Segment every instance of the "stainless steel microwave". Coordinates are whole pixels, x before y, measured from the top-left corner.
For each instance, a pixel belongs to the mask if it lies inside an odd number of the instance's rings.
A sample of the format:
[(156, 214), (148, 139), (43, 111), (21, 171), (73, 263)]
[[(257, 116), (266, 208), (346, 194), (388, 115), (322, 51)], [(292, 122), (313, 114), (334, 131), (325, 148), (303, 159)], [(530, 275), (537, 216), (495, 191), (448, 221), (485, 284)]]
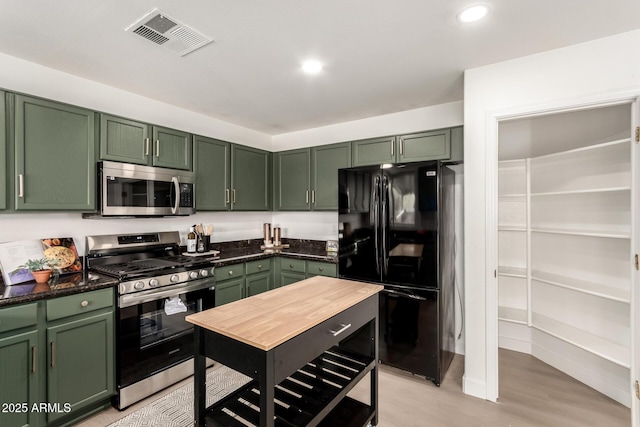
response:
[(195, 213), (194, 173), (186, 171), (153, 167), (107, 161), (99, 162), (99, 193), (100, 215), (105, 216), (158, 216), (189, 215)]

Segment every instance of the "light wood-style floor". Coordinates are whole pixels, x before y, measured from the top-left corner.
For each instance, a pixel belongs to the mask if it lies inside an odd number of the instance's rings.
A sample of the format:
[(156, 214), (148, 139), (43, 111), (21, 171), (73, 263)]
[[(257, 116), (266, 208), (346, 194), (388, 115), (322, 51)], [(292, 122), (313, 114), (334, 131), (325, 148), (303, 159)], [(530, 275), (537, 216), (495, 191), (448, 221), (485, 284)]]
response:
[[(588, 426), (627, 427), (631, 425), (630, 410), (544, 363), (528, 355), (501, 349), (499, 353), (500, 385), (499, 403), (494, 403), (462, 394), (463, 356), (456, 355), (440, 388), (425, 380), (383, 365), (379, 374), (379, 398), (380, 412), (378, 426), (383, 427), (542, 427), (584, 427)], [(78, 425), (82, 427), (103, 427), (161, 396), (155, 395), (123, 412), (111, 408)], [(351, 392), (351, 396), (366, 402), (369, 396), (368, 377)], [(167, 392), (183, 384), (181, 383), (171, 388)]]

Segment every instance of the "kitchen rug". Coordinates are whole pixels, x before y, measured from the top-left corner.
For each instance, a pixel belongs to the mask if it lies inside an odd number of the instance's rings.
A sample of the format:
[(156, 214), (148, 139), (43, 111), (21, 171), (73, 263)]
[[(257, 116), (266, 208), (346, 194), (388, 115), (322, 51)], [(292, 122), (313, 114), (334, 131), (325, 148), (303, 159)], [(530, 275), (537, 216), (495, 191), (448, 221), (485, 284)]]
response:
[[(107, 427), (189, 427), (193, 426), (194, 417), (193, 412), (193, 380), (188, 384), (171, 392), (163, 397), (111, 424)], [(250, 378), (221, 364), (217, 369), (210, 370), (207, 374), (207, 403), (207, 407), (214, 403), (248, 382)]]

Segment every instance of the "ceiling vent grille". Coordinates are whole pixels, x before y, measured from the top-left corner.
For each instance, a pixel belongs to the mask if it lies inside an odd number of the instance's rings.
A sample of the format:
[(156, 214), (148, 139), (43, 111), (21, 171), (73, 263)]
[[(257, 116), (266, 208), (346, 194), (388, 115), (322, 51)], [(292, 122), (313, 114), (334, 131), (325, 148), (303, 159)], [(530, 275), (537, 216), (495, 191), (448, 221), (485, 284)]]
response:
[(181, 23), (175, 19), (162, 12), (158, 9), (154, 8), (142, 17), (125, 29), (125, 31), (133, 33), (164, 47), (173, 52), (183, 56), (196, 50), (212, 42), (212, 39)]

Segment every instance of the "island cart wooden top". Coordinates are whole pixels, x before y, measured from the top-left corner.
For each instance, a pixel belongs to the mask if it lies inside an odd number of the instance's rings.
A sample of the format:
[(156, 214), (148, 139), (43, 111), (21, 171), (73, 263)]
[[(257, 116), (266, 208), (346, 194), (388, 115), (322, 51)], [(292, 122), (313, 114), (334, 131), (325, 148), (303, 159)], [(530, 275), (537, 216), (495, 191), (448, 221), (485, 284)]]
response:
[(186, 320), (191, 323), (260, 349), (267, 351), (300, 334), (375, 294), (383, 289), (383, 286), (321, 276), (315, 277), (214, 308), (187, 316)]

